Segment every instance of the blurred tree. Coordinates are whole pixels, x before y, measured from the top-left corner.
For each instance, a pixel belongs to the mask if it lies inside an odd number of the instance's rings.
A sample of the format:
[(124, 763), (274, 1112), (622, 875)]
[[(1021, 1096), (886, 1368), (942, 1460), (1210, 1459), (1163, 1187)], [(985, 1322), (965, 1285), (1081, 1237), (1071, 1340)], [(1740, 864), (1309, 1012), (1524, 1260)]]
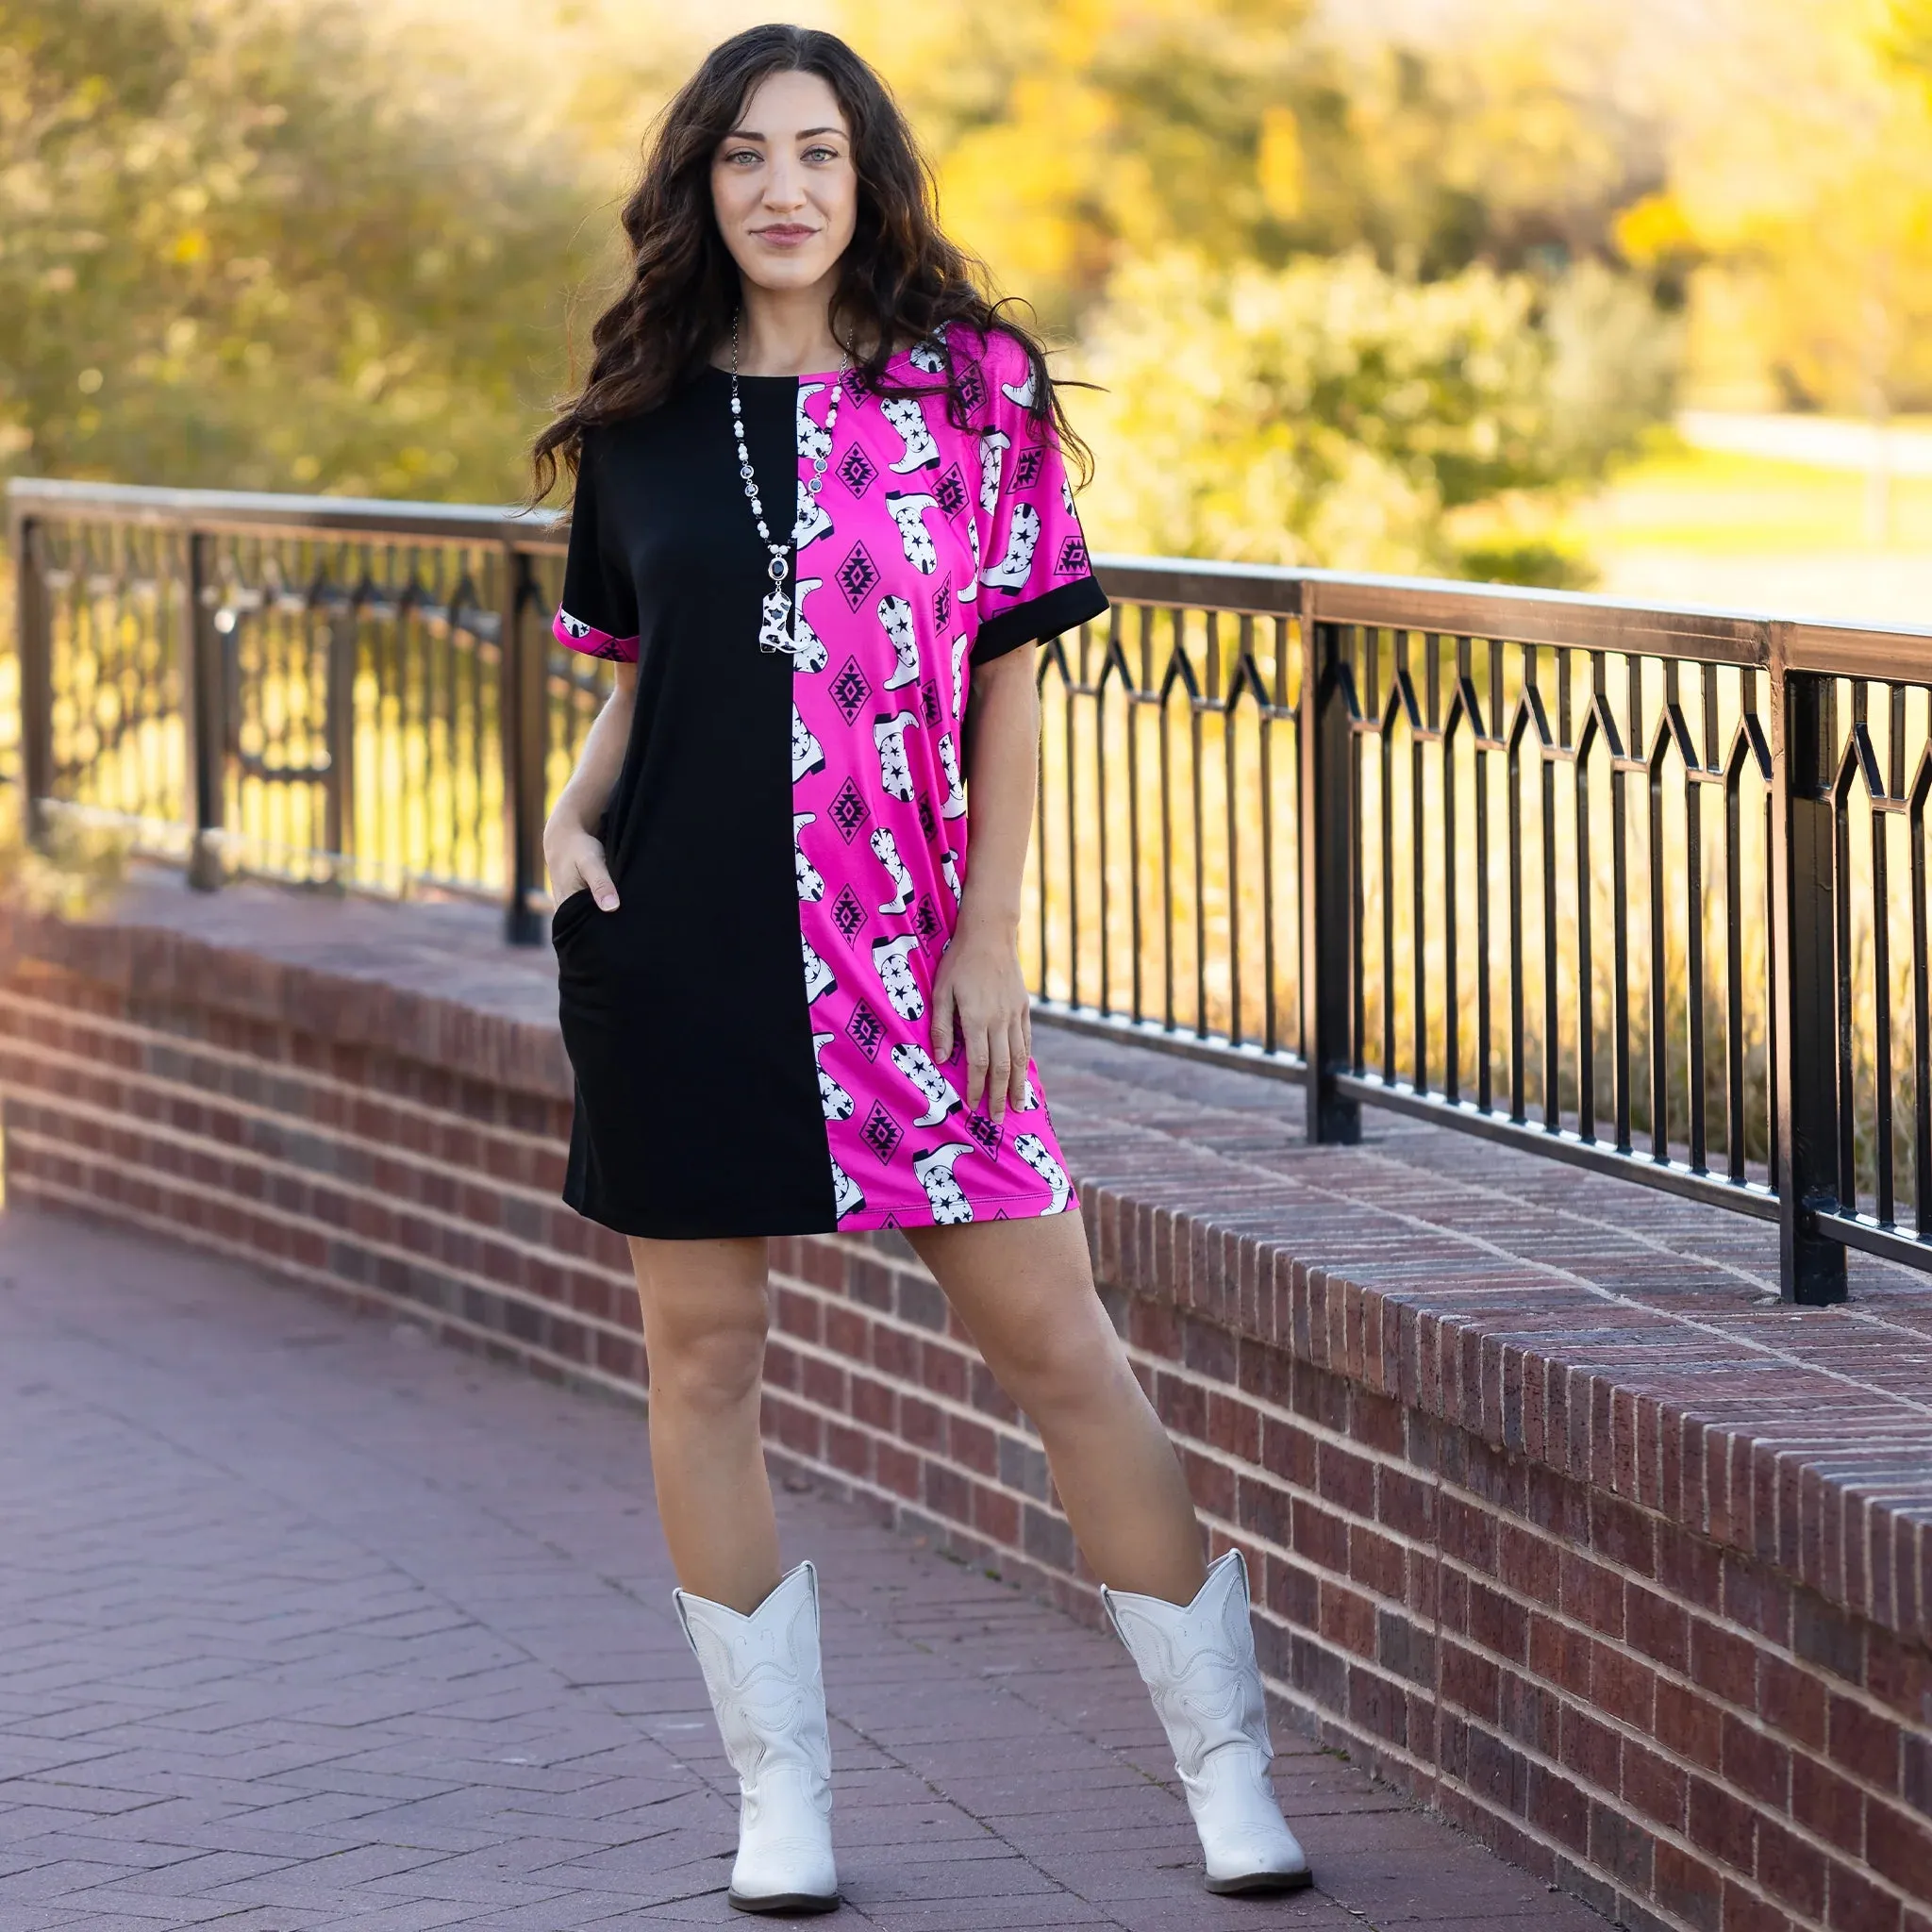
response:
[(1122, 269), (1093, 323), (1082, 369), (1107, 387), (1079, 400), (1077, 414), (1101, 460), (1086, 513), (1097, 545), (1358, 570), (1450, 572), (1514, 581), (1576, 584), (1589, 571), (1554, 538), (1552, 508), (1565, 489), (1593, 478), (1668, 406), (1674, 361), (1645, 292), (1590, 264), (1552, 288), (1477, 266), (1427, 284), (1388, 273), (1364, 253), (1270, 269), (1255, 264), (1220, 265), (1194, 252), (1175, 251)]
[(1554, 60), (1546, 39), (1529, 32), (1471, 37), (1452, 48), (1415, 51), (1384, 40), (1345, 47), (1312, 20), (1309, 0), (1068, 0), (1021, 10), (984, 0), (912, 11), (876, 0), (847, 0), (842, 11), (856, 38), (888, 68), (937, 157), (949, 225), (996, 264), (1004, 285), (1032, 298), (1051, 324), (1072, 326), (1117, 263), (1182, 244), (1220, 260), (1254, 259), (1276, 267), (1299, 255), (1368, 248), (1382, 264), (1426, 279), (1483, 259), (1503, 268), (1564, 261), (1606, 248), (1616, 213), (1658, 181), (1656, 132)]
[(1893, 0), (1886, 41), (1893, 59), (1904, 69), (1917, 76), (1924, 84), (1932, 87), (1932, 0)]
[(294, 8), (270, 0), (0, 0), (0, 463), (42, 473), (142, 481), (426, 496), (500, 497), (521, 487), (519, 449), (562, 370), (560, 314), (583, 202), (566, 167), (519, 141), (513, 108), (378, 57), (353, 8), (331, 0)]
[[(1885, 415), (1897, 408), (1932, 408), (1932, 8), (1926, 0), (1732, 0), (1709, 22), (1707, 41), (1688, 49), (1672, 142), (1670, 188), (1627, 212), (1619, 238), (1633, 258), (1690, 274), (1693, 291), (1690, 353), (1706, 400)], [(1712, 99), (1749, 104), (1749, 112), (1712, 110)]]

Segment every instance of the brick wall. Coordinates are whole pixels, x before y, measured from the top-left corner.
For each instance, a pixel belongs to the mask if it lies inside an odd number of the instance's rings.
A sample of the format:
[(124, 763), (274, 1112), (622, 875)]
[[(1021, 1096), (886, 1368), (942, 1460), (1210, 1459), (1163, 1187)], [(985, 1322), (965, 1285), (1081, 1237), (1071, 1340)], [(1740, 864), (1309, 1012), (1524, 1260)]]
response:
[[(1169, 1132), (1180, 1105), (1171, 1063), (1119, 1047), (1101, 1064), (1048, 1041), (1042, 1055), (1110, 1309), (1181, 1452), (1217, 1548), (1240, 1542), (1256, 1576), (1262, 1657), (1283, 1717), (1339, 1744), (1524, 1866), (1631, 1926), (1721, 1932), (1932, 1932), (1932, 1508), (1920, 1507), (1932, 1450), (1932, 1345), (1920, 1354), (1918, 1402), (1832, 1369), (1820, 1386), (1782, 1385), (1777, 1429), (1749, 1408), (1771, 1366), (1752, 1356), (1732, 1375), (1708, 1319), (1696, 1344), (1625, 1296), (1587, 1332), (1542, 1290), (1458, 1273), (1451, 1250), (1383, 1249), (1396, 1286), (1325, 1264), (1310, 1214), (1282, 1222), (1261, 1188), (1154, 1144), (1122, 1095), (1138, 1077)], [(505, 1357), (634, 1396), (646, 1376), (623, 1243), (558, 1202), (569, 1091), (540, 958), (492, 958), (480, 928), (442, 928), (435, 992), (369, 922), (417, 915), (225, 894), (219, 929), (175, 888), (88, 927), (13, 919), (0, 1011), (8, 1199), (115, 1218), (254, 1258)], [(895, 1236), (778, 1241), (765, 1422), (774, 1459), (842, 1489), (1091, 1620), (1098, 1609), (1031, 1431), (988, 1377), (933, 1283)], [(1893, 1356), (1919, 1314), (1871, 1292), (1857, 1305)], [(1364, 1257), (1377, 1242), (1371, 1205), (1339, 1203), (1337, 1225)], [(1850, 1407), (1883, 1417), (1852, 1456), (1833, 1429)], [(1654, 1378), (1664, 1357), (1706, 1399), (1674, 1400)]]

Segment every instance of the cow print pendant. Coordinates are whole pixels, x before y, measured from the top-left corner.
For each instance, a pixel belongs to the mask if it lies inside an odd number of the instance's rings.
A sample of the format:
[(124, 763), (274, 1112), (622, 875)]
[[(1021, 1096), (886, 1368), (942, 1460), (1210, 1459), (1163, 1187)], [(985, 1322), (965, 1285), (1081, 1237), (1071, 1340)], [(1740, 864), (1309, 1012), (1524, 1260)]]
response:
[(761, 623), (758, 640), (760, 649), (769, 654), (791, 649), (791, 601), (782, 589), (774, 587), (763, 599)]

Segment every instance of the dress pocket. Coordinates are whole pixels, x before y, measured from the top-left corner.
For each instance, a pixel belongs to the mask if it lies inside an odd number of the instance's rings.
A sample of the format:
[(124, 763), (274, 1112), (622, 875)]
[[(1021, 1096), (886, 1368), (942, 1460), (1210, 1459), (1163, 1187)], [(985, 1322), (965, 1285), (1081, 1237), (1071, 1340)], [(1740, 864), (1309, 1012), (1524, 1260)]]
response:
[(594, 895), (588, 887), (580, 887), (557, 905), (552, 914), (552, 937), (554, 945), (560, 945), (577, 930), (588, 912), (596, 909)]

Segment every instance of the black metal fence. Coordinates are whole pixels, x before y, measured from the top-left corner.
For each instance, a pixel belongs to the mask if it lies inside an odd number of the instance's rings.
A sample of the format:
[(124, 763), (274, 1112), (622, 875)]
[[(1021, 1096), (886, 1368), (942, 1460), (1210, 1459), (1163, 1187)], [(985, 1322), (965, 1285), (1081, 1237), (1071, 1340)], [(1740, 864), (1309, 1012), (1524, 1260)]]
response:
[[(1316, 1139), (1352, 1141), (1365, 1100), (1781, 1223), (1785, 1294), (1805, 1303), (1841, 1298), (1847, 1245), (1932, 1267), (1932, 949), (1927, 936), (1926, 803), (1932, 792), (1932, 634), (1641, 608), (1563, 594), (1165, 560), (1101, 559), (1113, 610), (1041, 654), (1044, 724), (1027, 963), (1041, 1011), (1059, 1021), (1300, 1080)], [(608, 686), (608, 671), (549, 640), (562, 541), (548, 519), (462, 508), (16, 482), (9, 492), (17, 588), (22, 771), (34, 824), (66, 812), (120, 825), (138, 850), (181, 860), (197, 886), (242, 874), (394, 893), (428, 889), (500, 899), (513, 941), (542, 934), (541, 822)]]

